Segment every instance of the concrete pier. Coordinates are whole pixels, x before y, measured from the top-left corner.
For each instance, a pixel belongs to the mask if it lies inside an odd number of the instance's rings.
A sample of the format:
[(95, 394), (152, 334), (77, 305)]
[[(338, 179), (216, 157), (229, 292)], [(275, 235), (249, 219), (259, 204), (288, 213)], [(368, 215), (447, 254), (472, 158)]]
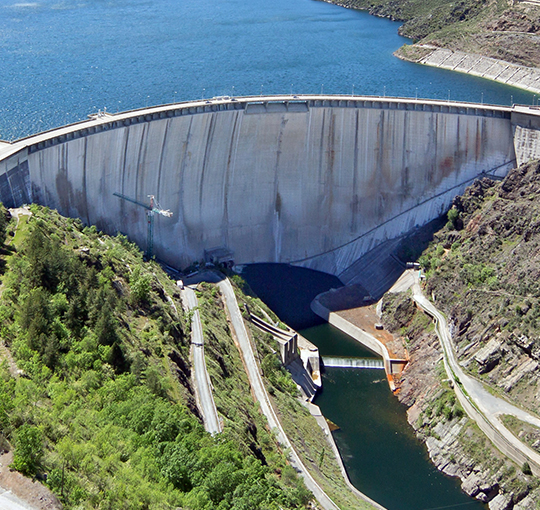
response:
[(234, 254), (234, 263), (276, 262), (291, 263), (339, 275), (370, 249), (440, 215), (449, 207), (451, 200), (476, 178), (486, 174), (504, 175), (516, 162), (515, 136), (527, 138), (521, 145), (527, 158), (539, 153), (536, 121), (540, 112), (484, 105), (392, 98), (349, 96), (272, 96), (266, 97), (222, 98), (174, 104), (99, 117), (0, 146), (0, 200), (11, 207), (35, 201), (111, 233), (122, 232), (145, 249), (147, 228), (143, 209), (113, 196), (114, 191), (144, 202), (153, 194), (164, 208), (173, 211), (172, 218), (155, 217), (154, 246), (156, 257), (178, 268), (203, 259), (205, 251), (219, 246)]

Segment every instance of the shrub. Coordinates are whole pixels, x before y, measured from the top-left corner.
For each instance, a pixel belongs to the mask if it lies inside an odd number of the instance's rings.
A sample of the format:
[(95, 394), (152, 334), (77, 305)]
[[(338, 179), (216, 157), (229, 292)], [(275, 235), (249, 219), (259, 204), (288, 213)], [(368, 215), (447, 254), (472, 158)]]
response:
[(42, 431), (36, 427), (25, 423), (17, 430), (15, 444), (14, 459), (10, 467), (28, 476), (35, 474), (40, 463), (43, 454)]
[(149, 275), (145, 274), (141, 274), (140, 267), (136, 267), (133, 272), (130, 279), (131, 289), (131, 299), (133, 304), (140, 304), (149, 302), (151, 288)]
[(452, 207), (448, 212), (447, 216), (448, 216), (449, 223), (451, 227), (452, 228), (457, 230), (459, 225), (460, 214), (458, 210), (454, 207)]
[(0, 203), (0, 246), (4, 244), (6, 239), (7, 233), (7, 225), (9, 221), (9, 213), (4, 206)]

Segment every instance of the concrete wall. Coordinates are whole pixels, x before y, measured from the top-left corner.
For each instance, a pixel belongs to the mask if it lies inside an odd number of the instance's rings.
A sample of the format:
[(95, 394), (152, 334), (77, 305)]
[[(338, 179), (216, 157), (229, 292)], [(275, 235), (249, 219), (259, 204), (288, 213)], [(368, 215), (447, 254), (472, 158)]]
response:
[(511, 121), (514, 128), (514, 143), (517, 166), (534, 159), (540, 159), (540, 107), (536, 106), (521, 106), (515, 108), (511, 116)]
[(172, 218), (156, 217), (154, 245), (156, 256), (171, 264), (185, 266), (203, 258), (204, 249), (223, 246), (233, 250), (236, 263), (271, 262), (291, 262), (337, 275), (380, 241), (397, 236), (436, 217), (447, 209), (453, 197), (482, 172), (504, 174), (514, 165), (515, 157), (510, 111), (503, 108), (398, 99), (305, 96), (288, 98), (226, 98), (167, 106), (100, 117), (31, 137), (0, 149), (0, 198), (10, 206), (33, 200), (112, 233), (122, 231), (144, 248), (146, 244), (146, 221), (143, 209), (112, 195), (115, 191), (145, 202), (149, 194), (155, 195), (163, 207), (175, 213)]
[(501, 60), (452, 50), (437, 48), (432, 51), (424, 57), (419, 60), (418, 63), (469, 74), (496, 81), (536, 93), (540, 92), (540, 70), (536, 68), (526, 67)]
[(383, 361), (383, 366), (385, 370), (391, 391), (395, 391), (396, 387), (393, 377), (393, 362), (385, 345), (380, 341), (365, 331), (353, 324), (336, 313), (331, 311), (321, 304), (317, 296), (311, 303), (311, 310), (317, 315), (322, 318), (335, 327), (360, 343), (375, 353), (381, 356)]

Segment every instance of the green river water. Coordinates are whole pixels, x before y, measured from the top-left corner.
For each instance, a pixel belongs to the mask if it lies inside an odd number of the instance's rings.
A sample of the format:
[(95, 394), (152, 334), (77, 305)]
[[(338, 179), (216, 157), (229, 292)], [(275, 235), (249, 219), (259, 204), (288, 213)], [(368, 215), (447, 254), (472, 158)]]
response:
[[(354, 369), (328, 368), (323, 376), (323, 390), (314, 400), (325, 416), (341, 427), (334, 436), (352, 483), (360, 490), (389, 510), (486, 509), (483, 504), (466, 496), (460, 489), (459, 480), (448, 477), (439, 472), (430, 461), (426, 447), (416, 437), (406, 418), (406, 409), (390, 391), (384, 371), (375, 369)], [(318, 346), (321, 355), (368, 357), (376, 356), (350, 337), (315, 316), (309, 307), (311, 300), (319, 293), (342, 284), (335, 277), (314, 271), (277, 264), (258, 264), (247, 266), (243, 275), (256, 294), (272, 308), (281, 319)]]

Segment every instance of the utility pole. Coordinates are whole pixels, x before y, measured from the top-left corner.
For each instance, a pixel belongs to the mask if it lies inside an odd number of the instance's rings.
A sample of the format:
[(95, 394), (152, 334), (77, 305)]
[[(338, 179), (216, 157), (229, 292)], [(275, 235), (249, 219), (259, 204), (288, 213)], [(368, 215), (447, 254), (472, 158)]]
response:
[(163, 210), (159, 205), (155, 199), (154, 195), (147, 195), (150, 200), (149, 205), (122, 194), (114, 192), (113, 195), (139, 206), (147, 210), (146, 214), (148, 219), (147, 234), (147, 246), (146, 255), (148, 259), (151, 259), (153, 255), (153, 241), (154, 219), (155, 214), (159, 214), (166, 217), (170, 217), (174, 214), (169, 210)]

